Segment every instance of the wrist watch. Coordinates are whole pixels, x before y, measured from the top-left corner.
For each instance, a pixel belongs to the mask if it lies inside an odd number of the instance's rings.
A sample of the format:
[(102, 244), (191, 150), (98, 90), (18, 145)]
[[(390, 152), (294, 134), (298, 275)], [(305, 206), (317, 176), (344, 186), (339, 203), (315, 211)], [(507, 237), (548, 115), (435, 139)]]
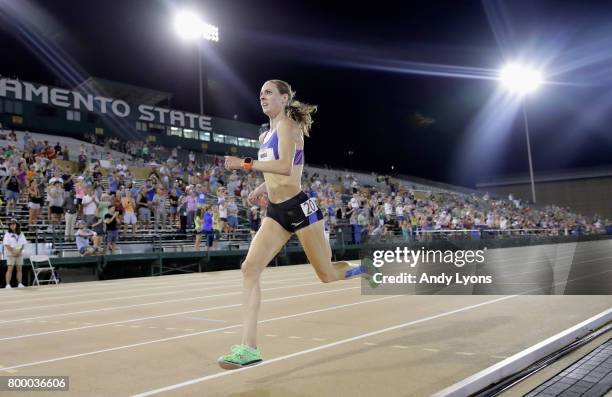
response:
[(243, 162), (243, 169), (247, 170), (251, 170), (252, 168), (253, 163), (253, 159), (250, 157), (246, 157)]

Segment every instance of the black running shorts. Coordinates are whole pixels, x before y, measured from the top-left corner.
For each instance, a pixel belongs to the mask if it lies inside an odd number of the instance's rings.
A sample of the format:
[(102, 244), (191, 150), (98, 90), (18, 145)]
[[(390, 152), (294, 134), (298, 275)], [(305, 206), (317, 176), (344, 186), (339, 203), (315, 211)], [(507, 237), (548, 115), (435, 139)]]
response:
[(314, 198), (309, 198), (304, 192), (300, 192), (298, 195), (286, 201), (276, 204), (269, 202), (267, 209), (267, 216), (275, 220), (286, 230), (291, 233), (323, 219), (323, 213), (316, 203)]

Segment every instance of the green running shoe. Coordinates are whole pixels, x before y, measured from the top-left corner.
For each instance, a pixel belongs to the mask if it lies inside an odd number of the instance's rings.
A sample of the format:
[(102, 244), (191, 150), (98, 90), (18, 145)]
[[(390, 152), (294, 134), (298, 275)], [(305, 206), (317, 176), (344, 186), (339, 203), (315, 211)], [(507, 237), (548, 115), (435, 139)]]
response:
[(370, 287), (372, 288), (376, 288), (381, 284), (374, 280), (374, 276), (376, 273), (380, 273), (379, 269), (373, 265), (372, 259), (368, 257), (364, 257), (361, 261), (361, 266), (367, 274), (366, 278)]
[(259, 350), (246, 345), (235, 345), (231, 347), (232, 354), (222, 356), (217, 360), (221, 368), (230, 370), (244, 367), (256, 364), (262, 361), (261, 354)]

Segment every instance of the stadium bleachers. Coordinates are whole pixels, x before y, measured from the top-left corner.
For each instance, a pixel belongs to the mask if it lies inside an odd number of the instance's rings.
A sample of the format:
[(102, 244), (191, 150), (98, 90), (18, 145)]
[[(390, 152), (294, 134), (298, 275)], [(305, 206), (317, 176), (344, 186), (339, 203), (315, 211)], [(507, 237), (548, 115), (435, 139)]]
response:
[[(609, 221), (582, 217), (565, 209), (550, 207), (536, 209), (515, 200), (481, 197), (474, 191), (463, 189), (452, 190), (448, 185), (426, 185), (423, 180), (407, 180), (383, 177), (370, 173), (351, 172), (307, 165), (304, 170), (303, 188), (311, 197), (316, 197), (326, 216), (327, 227), (332, 245), (336, 240), (336, 231), (343, 228), (353, 235), (349, 242), (355, 242), (354, 232), (358, 224), (361, 235), (378, 234), (413, 239), (439, 237), (445, 238), (474, 237), (474, 230), (500, 235), (534, 234), (602, 233)], [(7, 214), (5, 202), (0, 210), (0, 222), (6, 226), (9, 215), (17, 218), (23, 226), (26, 237), (33, 245), (36, 253), (40, 251), (59, 256), (78, 256), (75, 243), (64, 239), (64, 224), (52, 225), (49, 221), (47, 204), (42, 206), (36, 225), (28, 225), (27, 190), (23, 187), (14, 213)], [(166, 222), (155, 230), (152, 222), (140, 225), (136, 236), (120, 233), (120, 253), (136, 252), (144, 250), (183, 251), (193, 250), (194, 231), (190, 229), (180, 232), (178, 223), (172, 223), (168, 215)], [(133, 166), (145, 164), (143, 159), (71, 138), (28, 132), (32, 141), (47, 141), (52, 145), (59, 141), (62, 147), (69, 147), (71, 161), (75, 161), (84, 147), (111, 161), (100, 180), (102, 191), (108, 191), (108, 173), (114, 170), (114, 162), (124, 159)], [(218, 231), (215, 249), (221, 250), (233, 247), (247, 248), (251, 237), (248, 216), (249, 208), (244, 206), (240, 197), (235, 197), (238, 208), (238, 227), (230, 233)], [(227, 182), (231, 174), (215, 164), (219, 159), (215, 156), (197, 153), (194, 169), (204, 177), (197, 180), (206, 186), (206, 204), (218, 204), (218, 193), (208, 188), (207, 177), (213, 173)], [(177, 150), (177, 158), (172, 160), (180, 166), (180, 172), (171, 174), (170, 185), (177, 178), (188, 179), (184, 165), (189, 161), (187, 150)], [(17, 142), (5, 142), (15, 145), (18, 151), (24, 151), (23, 139), (25, 132), (17, 132)], [(145, 182), (146, 176), (139, 176), (131, 181), (139, 189)], [(255, 185), (248, 186), (245, 176), (238, 176), (247, 191)], [(339, 209), (343, 216), (334, 220), (334, 214)], [(346, 213), (361, 213), (360, 218)], [(163, 147), (164, 153), (170, 153), (170, 149)]]

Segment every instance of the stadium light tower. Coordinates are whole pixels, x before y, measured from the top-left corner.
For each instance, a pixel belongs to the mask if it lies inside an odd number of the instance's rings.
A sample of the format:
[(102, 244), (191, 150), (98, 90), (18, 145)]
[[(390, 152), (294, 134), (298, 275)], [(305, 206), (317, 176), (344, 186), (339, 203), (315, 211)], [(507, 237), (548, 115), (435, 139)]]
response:
[(203, 114), (203, 88), (202, 65), (202, 40), (206, 40), (214, 42), (219, 42), (219, 36), (218, 27), (204, 22), (198, 15), (193, 12), (184, 10), (176, 14), (174, 21), (174, 25), (177, 33), (183, 39), (188, 40), (197, 41), (198, 47), (199, 73), (200, 114)]
[(534, 92), (543, 84), (542, 73), (538, 70), (527, 67), (517, 63), (509, 63), (500, 70), (499, 79), (503, 86), (510, 92), (520, 96), (523, 114), (528, 154), (532, 200), (536, 204), (536, 195), (533, 168), (530, 139), (525, 97), (530, 93)]

